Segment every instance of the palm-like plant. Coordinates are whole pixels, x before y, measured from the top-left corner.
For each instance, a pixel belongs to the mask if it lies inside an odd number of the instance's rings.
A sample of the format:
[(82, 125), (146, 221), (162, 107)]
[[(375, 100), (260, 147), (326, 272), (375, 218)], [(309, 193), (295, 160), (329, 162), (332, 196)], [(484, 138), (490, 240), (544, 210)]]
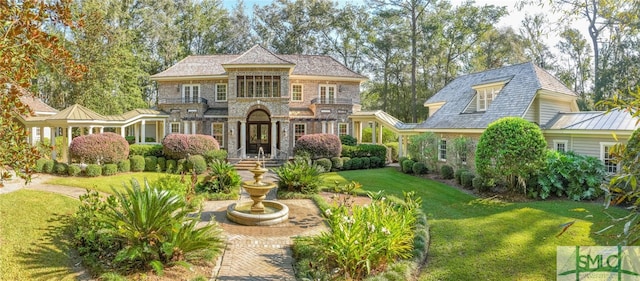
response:
[(107, 200), (114, 200), (117, 204), (110, 204), (103, 217), (106, 226), (106, 230), (124, 245), (123, 249), (118, 252), (115, 261), (127, 266), (131, 269), (151, 266), (158, 271), (161, 271), (161, 265), (184, 261), (191, 255), (207, 254), (211, 256), (219, 251), (222, 245), (222, 241), (219, 230), (213, 225), (207, 225), (201, 228), (196, 227), (198, 217), (189, 216), (190, 210), (185, 199), (168, 191), (152, 187), (145, 181), (145, 188), (141, 188), (140, 184), (132, 179), (132, 188), (127, 188), (125, 192), (115, 192), (115, 196), (111, 196)]
[(289, 162), (278, 168), (274, 169), (278, 179), (278, 187), (292, 192), (313, 193), (317, 192), (319, 188), (320, 176), (324, 171), (322, 167), (315, 165), (311, 165), (307, 159), (297, 158), (293, 162)]

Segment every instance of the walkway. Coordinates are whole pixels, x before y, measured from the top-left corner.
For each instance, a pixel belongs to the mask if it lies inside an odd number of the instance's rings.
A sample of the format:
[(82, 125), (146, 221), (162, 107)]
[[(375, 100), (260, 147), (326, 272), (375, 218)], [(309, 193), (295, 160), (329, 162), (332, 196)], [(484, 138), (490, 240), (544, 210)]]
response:
[[(293, 237), (314, 235), (327, 230), (317, 207), (311, 200), (303, 199), (299, 200), (281, 200), (290, 210), (288, 222), (272, 226), (241, 226), (229, 221), (226, 217), (226, 209), (228, 205), (238, 201), (206, 201), (203, 206), (202, 221), (208, 221), (215, 220), (220, 225), (227, 240), (224, 252), (218, 259), (212, 275), (214, 280), (295, 280), (291, 247)], [(30, 185), (26, 188), (57, 193), (75, 198), (86, 192), (81, 188), (43, 184), (47, 180), (53, 176), (40, 174), (34, 176)], [(5, 183), (5, 187), (0, 188), (0, 194), (14, 191), (24, 187), (24, 182), (20, 180), (13, 180)], [(252, 180), (252, 175), (247, 171), (239, 171), (244, 180)], [(267, 173), (265, 180), (272, 181), (273, 179)], [(249, 200), (247, 196), (243, 196), (241, 200)]]

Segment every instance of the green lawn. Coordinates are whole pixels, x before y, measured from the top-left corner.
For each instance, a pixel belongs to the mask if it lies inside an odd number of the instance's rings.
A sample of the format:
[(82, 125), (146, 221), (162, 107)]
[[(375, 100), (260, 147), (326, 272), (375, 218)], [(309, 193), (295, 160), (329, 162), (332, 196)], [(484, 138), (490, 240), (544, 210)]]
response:
[[(56, 177), (44, 182), (47, 184), (68, 186), (91, 189), (106, 193), (112, 194), (113, 192), (112, 187), (119, 191), (123, 191), (123, 183), (130, 187), (131, 178), (135, 178), (141, 185), (146, 178), (149, 182), (155, 182), (158, 178), (168, 175), (164, 173), (150, 172), (137, 172), (135, 173), (124, 173), (111, 176), (89, 177)], [(198, 180), (201, 180), (205, 175), (200, 175)], [(190, 180), (190, 176), (185, 176), (186, 180)], [(176, 177), (180, 175), (172, 175)]]
[[(362, 183), (364, 190), (373, 191), (383, 190), (388, 194), (402, 196), (402, 191), (416, 191), (423, 199), (423, 209), (429, 218), (431, 241), (427, 266), (419, 280), (556, 280), (556, 246), (591, 245), (616, 245), (615, 235), (621, 228), (614, 228), (605, 235), (596, 235), (595, 232), (611, 224), (611, 220), (605, 213), (601, 204), (593, 203), (554, 200), (522, 203), (506, 203), (495, 200), (483, 200), (438, 182), (398, 173), (395, 168), (386, 168), (366, 171), (350, 171), (326, 174), (324, 178), (326, 185), (333, 185), (334, 180), (345, 182), (353, 180)], [(565, 233), (557, 237), (561, 230), (560, 224), (576, 221)], [(606, 210), (610, 215), (621, 216), (627, 212), (618, 208)]]
[(61, 218), (76, 211), (79, 204), (77, 200), (64, 196), (46, 192), (27, 190), (20, 190), (8, 194), (0, 195), (0, 280), (75, 280), (78, 274), (71, 271), (76, 261), (71, 257), (68, 242), (60, 232)]

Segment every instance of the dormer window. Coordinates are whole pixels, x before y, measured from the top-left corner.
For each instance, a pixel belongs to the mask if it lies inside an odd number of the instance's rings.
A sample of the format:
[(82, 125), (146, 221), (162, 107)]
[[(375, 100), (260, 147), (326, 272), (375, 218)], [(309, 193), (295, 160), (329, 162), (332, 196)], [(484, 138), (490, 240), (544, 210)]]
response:
[(496, 86), (490, 87), (480, 88), (476, 90), (477, 94), (477, 111), (486, 111), (499, 92), (502, 88), (502, 85), (498, 86)]

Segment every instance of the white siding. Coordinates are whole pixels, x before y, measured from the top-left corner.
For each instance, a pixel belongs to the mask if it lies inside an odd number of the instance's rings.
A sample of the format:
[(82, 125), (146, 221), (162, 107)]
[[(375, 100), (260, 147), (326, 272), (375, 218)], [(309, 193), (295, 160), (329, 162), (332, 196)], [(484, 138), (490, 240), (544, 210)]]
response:
[(563, 102), (551, 100), (543, 99), (539, 99), (540, 105), (540, 125), (544, 125), (548, 123), (552, 118), (556, 116), (557, 113), (562, 112), (571, 112), (571, 107), (569, 102)]
[[(528, 121), (538, 123), (539, 119), (538, 108), (539, 108), (538, 103), (539, 105), (539, 99), (537, 98), (535, 98), (528, 111), (525, 113), (524, 118), (525, 119)], [(543, 124), (538, 124), (541, 125)]]

